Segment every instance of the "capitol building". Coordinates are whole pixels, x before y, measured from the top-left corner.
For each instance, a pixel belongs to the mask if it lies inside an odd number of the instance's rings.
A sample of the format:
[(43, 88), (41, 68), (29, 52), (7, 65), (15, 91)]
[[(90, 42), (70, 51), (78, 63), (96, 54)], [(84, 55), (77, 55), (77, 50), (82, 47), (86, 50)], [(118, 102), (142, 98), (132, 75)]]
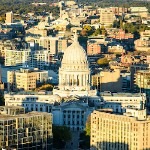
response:
[(90, 81), (91, 83), (91, 77), (90, 70), (88, 62), (86, 53), (82, 46), (79, 44), (77, 35), (76, 33), (74, 37), (74, 41), (65, 51), (63, 57), (61, 66), (59, 70), (59, 86), (54, 88), (53, 93), (54, 94), (56, 94), (62, 97), (74, 96), (78, 95), (79, 96), (94, 96), (97, 94), (96, 90), (91, 90)]

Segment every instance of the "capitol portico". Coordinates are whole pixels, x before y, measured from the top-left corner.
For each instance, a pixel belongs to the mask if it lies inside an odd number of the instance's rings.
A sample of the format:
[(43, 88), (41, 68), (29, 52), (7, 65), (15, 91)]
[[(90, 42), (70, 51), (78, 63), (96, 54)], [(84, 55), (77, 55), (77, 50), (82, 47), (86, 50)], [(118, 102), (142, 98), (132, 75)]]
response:
[(88, 62), (86, 53), (82, 46), (79, 44), (78, 39), (76, 33), (74, 37), (74, 41), (65, 51), (63, 57), (61, 66), (59, 70), (59, 86), (55, 88), (54, 87), (53, 94), (57, 94), (61, 96), (61, 97), (74, 96), (76, 95), (81, 96), (95, 96), (96, 94), (96, 90), (91, 90), (90, 87), (90, 83), (91, 79), (90, 70)]

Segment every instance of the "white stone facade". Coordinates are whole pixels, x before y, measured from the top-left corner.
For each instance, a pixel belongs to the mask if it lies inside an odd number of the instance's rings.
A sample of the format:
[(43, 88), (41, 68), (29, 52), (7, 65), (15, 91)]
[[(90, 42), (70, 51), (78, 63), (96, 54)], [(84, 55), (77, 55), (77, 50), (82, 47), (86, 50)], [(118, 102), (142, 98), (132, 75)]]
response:
[(144, 109), (145, 108), (146, 100), (146, 94), (142, 93), (101, 93), (100, 99), (104, 102), (103, 104), (103, 108), (108, 108), (113, 109), (114, 112), (119, 112), (121, 113), (126, 112), (126, 109), (129, 108)]
[(86, 53), (82, 46), (81, 47), (78, 41), (77, 36), (76, 37), (75, 35), (73, 44), (66, 49), (63, 57), (61, 66), (59, 70), (59, 84), (58, 88), (55, 88), (53, 92), (55, 94), (57, 94), (63, 97), (74, 95), (85, 96), (89, 94), (90, 96), (92, 95), (96, 95), (96, 91), (91, 90), (90, 87), (91, 78), (89, 65), (88, 62)]
[(60, 102), (61, 100), (61, 98), (59, 96), (55, 95), (50, 95), (49, 93), (41, 92), (21, 92), (15, 93), (11, 92), (13, 93), (7, 93), (4, 95), (5, 101), (5, 106), (23, 106), (26, 110), (27, 111), (34, 111), (49, 112), (50, 114), (51, 110), (51, 109), (55, 102)]
[(71, 130), (76, 131), (82, 131), (84, 130), (87, 118), (94, 109), (94, 107), (90, 108), (89, 107), (87, 103), (74, 102), (70, 102), (68, 103), (64, 103), (59, 106), (53, 107), (52, 112), (53, 116), (53, 120), (54, 124), (59, 125), (63, 125), (68, 126)]

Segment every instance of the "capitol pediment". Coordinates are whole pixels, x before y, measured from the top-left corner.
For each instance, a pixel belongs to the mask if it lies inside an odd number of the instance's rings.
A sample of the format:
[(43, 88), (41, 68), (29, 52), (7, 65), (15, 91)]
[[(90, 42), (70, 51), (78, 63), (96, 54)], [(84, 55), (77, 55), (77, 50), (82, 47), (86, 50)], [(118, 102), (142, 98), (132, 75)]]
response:
[(67, 109), (67, 108), (71, 109), (76, 108), (86, 109), (88, 107), (88, 103), (86, 106), (86, 103), (82, 103), (84, 104), (77, 102), (70, 102), (68, 103), (67, 103), (63, 106), (62, 107), (63, 109)]

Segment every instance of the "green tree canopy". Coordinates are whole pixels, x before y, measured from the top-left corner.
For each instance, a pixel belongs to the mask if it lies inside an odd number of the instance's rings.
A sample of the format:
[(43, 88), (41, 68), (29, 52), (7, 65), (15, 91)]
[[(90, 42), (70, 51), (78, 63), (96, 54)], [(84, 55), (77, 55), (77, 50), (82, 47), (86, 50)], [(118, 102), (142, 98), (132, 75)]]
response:
[(45, 84), (43, 85), (42, 85), (34, 90), (38, 91), (43, 90), (49, 91), (52, 91), (53, 89), (53, 85), (49, 84)]
[(65, 147), (66, 142), (70, 141), (72, 137), (71, 134), (70, 129), (68, 127), (64, 126), (53, 126), (52, 130), (53, 132), (53, 147), (56, 148), (60, 149)]
[(86, 122), (86, 126), (84, 132), (83, 131), (80, 135), (80, 142), (81, 140), (80, 144), (80, 148), (85, 149), (89, 149), (90, 147), (90, 140), (91, 126), (91, 115), (89, 115)]
[(106, 58), (100, 58), (97, 60), (97, 64), (103, 66), (108, 66), (109, 64), (109, 60)]
[(91, 130), (91, 115), (89, 115), (86, 122), (86, 129), (85, 127), (86, 135), (89, 136), (90, 136)]

